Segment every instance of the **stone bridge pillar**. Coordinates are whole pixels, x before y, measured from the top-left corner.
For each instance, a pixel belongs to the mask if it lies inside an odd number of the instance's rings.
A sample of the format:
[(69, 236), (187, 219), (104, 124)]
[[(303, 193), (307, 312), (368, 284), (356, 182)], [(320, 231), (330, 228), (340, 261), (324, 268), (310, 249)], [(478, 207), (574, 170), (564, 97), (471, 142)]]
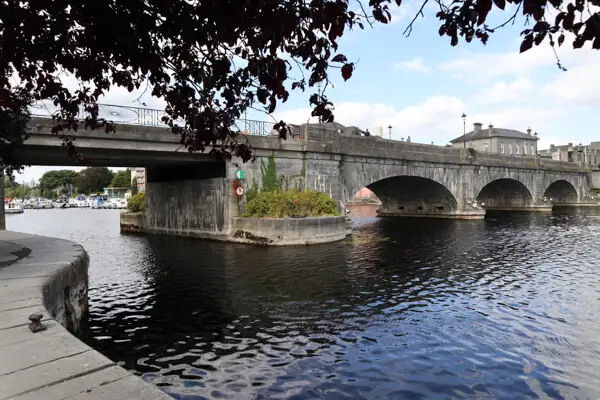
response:
[(232, 215), (231, 203), (233, 198), (231, 179), (228, 179), (226, 164), (216, 162), (190, 165), (183, 165), (152, 167), (147, 168), (146, 203), (146, 218), (147, 230), (152, 233), (219, 239), (227, 237), (231, 226), (231, 218), (238, 215)]

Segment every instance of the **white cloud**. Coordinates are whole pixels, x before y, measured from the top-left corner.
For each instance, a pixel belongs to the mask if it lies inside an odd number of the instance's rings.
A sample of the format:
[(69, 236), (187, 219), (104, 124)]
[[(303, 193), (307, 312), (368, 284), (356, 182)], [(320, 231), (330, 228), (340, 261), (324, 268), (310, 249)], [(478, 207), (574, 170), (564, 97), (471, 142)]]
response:
[[(545, 139), (549, 135), (547, 139), (559, 143), (559, 139), (554, 138), (557, 122), (569, 118), (569, 110), (533, 105), (529, 106), (494, 104), (494, 108), (476, 98), (466, 102), (456, 96), (433, 96), (420, 103), (404, 108), (398, 108), (388, 104), (359, 102), (337, 102), (334, 114), (337, 121), (346, 126), (355, 125), (374, 133), (378, 126), (383, 127), (384, 137), (388, 135), (388, 125), (392, 126), (392, 138), (397, 140), (411, 136), (412, 142), (443, 144), (463, 134), (463, 122), (460, 115), (464, 112), (467, 114), (466, 131), (472, 130), (474, 122), (481, 122), (486, 129), (490, 123), (497, 127), (515, 129), (525, 132), (529, 127), (540, 134), (540, 138)], [(300, 108), (276, 113), (276, 119), (292, 123), (316, 122), (314, 118), (310, 118), (311, 108)]]
[[(459, 98), (451, 96), (434, 96), (419, 104), (401, 109), (388, 104), (355, 102), (344, 102), (336, 103), (335, 115), (337, 121), (347, 126), (354, 125), (372, 132), (376, 132), (376, 127), (382, 126), (386, 137), (388, 132), (387, 126), (392, 125), (392, 137), (396, 139), (409, 136), (415, 141), (425, 143), (433, 141), (437, 143), (443, 143), (459, 134), (462, 130), (462, 123), (460, 117), (465, 105)], [(302, 108), (276, 113), (275, 117), (290, 123), (303, 123), (310, 119), (311, 108)]]
[(419, 57), (416, 57), (411, 60), (399, 62), (394, 65), (394, 68), (398, 69), (402, 69), (411, 70), (422, 72), (426, 72), (430, 71), (430, 68), (425, 65), (423, 59)]
[[(476, 84), (489, 81), (493, 78), (508, 76), (520, 78), (527, 78), (537, 73), (543, 68), (547, 68), (556, 73), (561, 73), (557, 67), (555, 55), (549, 45), (542, 44), (541, 46), (537, 46), (524, 53), (515, 52), (501, 53), (467, 53), (463, 56), (450, 61), (440, 63), (437, 67), (439, 71), (450, 73), (453, 77), (466, 80)], [(575, 50), (569, 47), (568, 42), (562, 47), (558, 49), (558, 55), (562, 63), (567, 69), (597, 61), (598, 57), (598, 52), (589, 48)]]
[(535, 85), (527, 78), (521, 78), (509, 83), (501, 81), (495, 83), (484, 89), (476, 95), (477, 99), (483, 103), (489, 104), (500, 103), (514, 103), (518, 101), (526, 101), (535, 97)]
[(554, 78), (542, 88), (541, 95), (547, 98), (551, 98), (561, 105), (571, 106), (586, 106), (595, 107), (600, 106), (600, 80), (596, 78), (599, 70), (600, 72), (600, 58), (593, 62), (556, 74)]

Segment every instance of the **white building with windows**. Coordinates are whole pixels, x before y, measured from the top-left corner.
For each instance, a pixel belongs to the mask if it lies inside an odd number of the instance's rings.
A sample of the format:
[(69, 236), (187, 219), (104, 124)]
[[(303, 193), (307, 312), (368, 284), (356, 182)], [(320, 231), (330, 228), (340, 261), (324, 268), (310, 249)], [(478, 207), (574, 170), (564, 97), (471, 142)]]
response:
[(145, 191), (146, 181), (146, 177), (145, 168), (131, 168), (131, 183), (136, 185), (138, 189), (138, 192), (143, 192)]
[(490, 124), (487, 129), (483, 129), (481, 123), (474, 123), (474, 130), (454, 139), (450, 142), (453, 148), (472, 148), (478, 151), (485, 152), (489, 152), (512, 155), (533, 156), (537, 155), (537, 142), (539, 139), (536, 134), (532, 134), (531, 129), (527, 129), (527, 133), (521, 132), (513, 129), (497, 128)]

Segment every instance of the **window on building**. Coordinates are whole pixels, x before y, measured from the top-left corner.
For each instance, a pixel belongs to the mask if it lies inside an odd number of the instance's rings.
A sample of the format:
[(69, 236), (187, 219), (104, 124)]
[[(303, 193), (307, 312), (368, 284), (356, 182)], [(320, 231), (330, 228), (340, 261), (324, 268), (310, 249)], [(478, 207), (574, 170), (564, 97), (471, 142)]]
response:
[(484, 152), (488, 152), (489, 150), (489, 146), (486, 142), (484, 145)]
[(505, 151), (504, 143), (500, 143), (500, 153), (502, 153), (502, 155)]
[(512, 144), (508, 144), (508, 154), (512, 154)]
[(530, 146), (530, 153), (531, 155), (535, 155), (535, 151), (534, 146)]
[(515, 154), (519, 155), (520, 153), (520, 148), (519, 144), (516, 144), (516, 149)]

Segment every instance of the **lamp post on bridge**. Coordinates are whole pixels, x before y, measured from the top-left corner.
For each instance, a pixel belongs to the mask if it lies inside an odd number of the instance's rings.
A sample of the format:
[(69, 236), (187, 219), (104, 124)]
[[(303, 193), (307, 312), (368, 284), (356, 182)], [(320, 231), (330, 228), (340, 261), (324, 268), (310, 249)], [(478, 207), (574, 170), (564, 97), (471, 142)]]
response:
[(391, 123), (388, 127), (389, 138), (391, 141), (391, 136), (392, 128)]
[(465, 149), (466, 147), (466, 119), (467, 115), (463, 112), (463, 113), (461, 116), (461, 117), (463, 120), (463, 145)]

